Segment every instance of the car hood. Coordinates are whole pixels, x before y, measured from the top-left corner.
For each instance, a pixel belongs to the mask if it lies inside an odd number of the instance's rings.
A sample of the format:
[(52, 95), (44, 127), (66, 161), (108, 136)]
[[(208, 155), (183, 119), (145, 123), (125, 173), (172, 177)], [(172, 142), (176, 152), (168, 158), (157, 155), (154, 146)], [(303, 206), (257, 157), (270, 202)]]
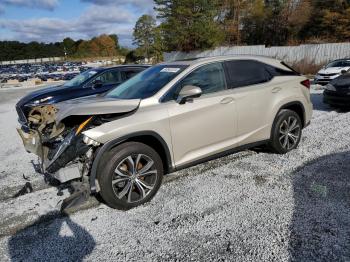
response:
[(340, 74), (342, 70), (349, 70), (350, 68), (350, 67), (329, 67), (331, 68), (326, 68), (322, 69), (317, 73), (319, 74)]
[(330, 84), (337, 88), (349, 88), (350, 86), (350, 73), (346, 73), (348, 74), (345, 74), (341, 76), (340, 76), (334, 80), (333, 81), (332, 80)]
[(79, 98), (58, 103), (54, 105), (58, 110), (56, 114), (56, 123), (60, 122), (64, 119), (69, 116), (86, 115), (101, 115), (106, 114), (127, 113), (136, 110), (139, 106), (141, 99), (136, 99), (124, 100), (113, 98), (109, 98), (98, 96), (91, 96), (89, 97)]
[(22, 98), (18, 103), (19, 105), (23, 105), (31, 103), (38, 99), (44, 98), (49, 96), (54, 93), (58, 92), (62, 92), (69, 91), (67, 90), (72, 88), (70, 87), (64, 87), (63, 85), (59, 85), (57, 86), (52, 86), (40, 89), (32, 92)]

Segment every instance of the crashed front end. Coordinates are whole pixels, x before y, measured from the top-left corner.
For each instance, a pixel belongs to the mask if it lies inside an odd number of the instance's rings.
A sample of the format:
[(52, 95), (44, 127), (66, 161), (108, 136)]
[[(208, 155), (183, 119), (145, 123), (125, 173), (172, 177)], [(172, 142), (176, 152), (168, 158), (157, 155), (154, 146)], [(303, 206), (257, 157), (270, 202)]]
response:
[(89, 189), (88, 178), (96, 150), (101, 144), (83, 135), (83, 132), (108, 122), (116, 120), (137, 109), (139, 101), (122, 102), (97, 99), (89, 100), (78, 100), (74, 102), (64, 102), (54, 105), (42, 105), (33, 108), (27, 117), (27, 123), (17, 130), (23, 141), (24, 146), (27, 152), (32, 153), (38, 156), (40, 163), (40, 173), (47, 175), (54, 178), (62, 183), (73, 182), (85, 183), (84, 188)]
[[(82, 116), (75, 120), (71, 119), (65, 122), (56, 123), (57, 108), (51, 104), (46, 106), (40, 106), (33, 108), (29, 114), (26, 128), (18, 128), (17, 130), (23, 141), (24, 146), (27, 152), (35, 154), (39, 157), (41, 169), (41, 173), (49, 174), (62, 183), (82, 177), (88, 168), (88, 163), (87, 158), (91, 157), (92, 151), (92, 147), (84, 142), (84, 137), (81, 132), (93, 121), (93, 117)], [(84, 119), (82, 123), (78, 124), (80, 119)], [(100, 145), (96, 142), (95, 146)]]

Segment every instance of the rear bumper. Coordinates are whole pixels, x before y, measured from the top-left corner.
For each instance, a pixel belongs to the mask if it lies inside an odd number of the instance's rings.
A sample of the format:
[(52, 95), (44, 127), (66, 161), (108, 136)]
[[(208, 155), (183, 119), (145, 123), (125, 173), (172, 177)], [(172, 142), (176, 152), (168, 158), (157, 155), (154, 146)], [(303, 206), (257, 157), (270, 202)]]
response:
[(341, 94), (336, 92), (332, 92), (326, 91), (324, 93), (323, 99), (324, 103), (331, 105), (345, 107), (350, 107), (350, 94)]

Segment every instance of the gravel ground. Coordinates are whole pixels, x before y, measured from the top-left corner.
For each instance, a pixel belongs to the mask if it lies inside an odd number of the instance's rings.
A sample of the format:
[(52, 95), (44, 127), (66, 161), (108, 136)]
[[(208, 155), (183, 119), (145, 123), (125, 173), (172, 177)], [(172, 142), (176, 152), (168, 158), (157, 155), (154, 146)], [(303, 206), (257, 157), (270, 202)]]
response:
[[(167, 176), (158, 194), (150, 203), (126, 212), (113, 210), (102, 204), (93, 203), (88, 209), (79, 211), (68, 217), (59, 214), (56, 209), (63, 196), (58, 196), (56, 188), (46, 188), (40, 176), (34, 173), (30, 161), (35, 158), (25, 153), (15, 132), (16, 120), (14, 109), (15, 98), (24, 92), (8, 95), (11, 99), (1, 100), (0, 109), (1, 138), (0, 145), (0, 187), (1, 193), (0, 236), (0, 261), (77, 261), (86, 260), (149, 261), (306, 261), (350, 261), (350, 255), (350, 176), (350, 113), (335, 111), (322, 104), (321, 91), (313, 91), (312, 98), (315, 108), (312, 123), (306, 130), (299, 148), (283, 156), (271, 154), (260, 150), (242, 152), (210, 162)], [(32, 183), (35, 192), (13, 198), (17, 191), (28, 181)], [(8, 94), (1, 91), (1, 99)]]

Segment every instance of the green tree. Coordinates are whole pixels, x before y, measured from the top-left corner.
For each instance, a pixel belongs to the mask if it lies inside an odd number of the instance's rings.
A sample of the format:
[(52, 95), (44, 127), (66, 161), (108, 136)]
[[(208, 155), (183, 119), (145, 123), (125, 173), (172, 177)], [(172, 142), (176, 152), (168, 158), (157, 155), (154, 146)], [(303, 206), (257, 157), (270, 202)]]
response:
[(224, 35), (217, 20), (220, 13), (220, 7), (219, 0), (154, 0), (156, 5), (155, 10), (158, 11), (158, 18), (160, 18), (162, 22), (160, 28), (162, 32), (162, 36), (165, 42), (165, 46), (168, 51), (178, 50), (181, 51), (188, 51), (206, 49), (215, 47), (222, 43), (224, 39)]
[(155, 41), (155, 34), (156, 22), (154, 18), (152, 16), (148, 15), (142, 15), (138, 20), (135, 25), (134, 31), (133, 34), (134, 39), (133, 43), (137, 45), (138, 47), (137, 51), (139, 55), (142, 55), (148, 59), (152, 56), (153, 49)]
[(67, 56), (72, 56), (76, 51), (76, 42), (72, 39), (68, 37), (62, 40), (64, 41), (62, 43), (64, 51), (65, 52)]

